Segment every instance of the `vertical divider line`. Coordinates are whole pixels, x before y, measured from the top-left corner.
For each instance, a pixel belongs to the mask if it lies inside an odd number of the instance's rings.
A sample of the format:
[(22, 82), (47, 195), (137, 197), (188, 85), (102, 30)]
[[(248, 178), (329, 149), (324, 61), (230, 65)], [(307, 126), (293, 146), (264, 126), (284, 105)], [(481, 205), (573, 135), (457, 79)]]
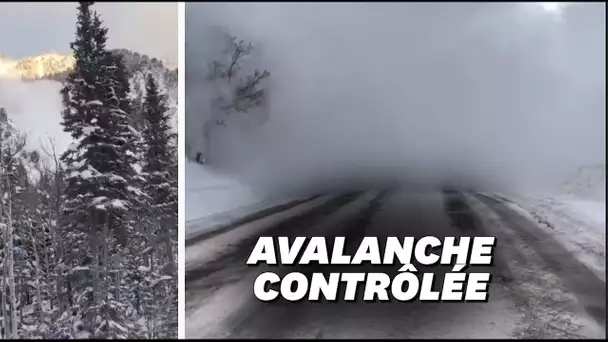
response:
[(178, 95), (178, 179), (178, 339), (185, 339), (185, 222), (185, 166), (186, 162), (185, 145), (185, 39), (185, 2), (179, 2), (177, 14), (178, 16)]

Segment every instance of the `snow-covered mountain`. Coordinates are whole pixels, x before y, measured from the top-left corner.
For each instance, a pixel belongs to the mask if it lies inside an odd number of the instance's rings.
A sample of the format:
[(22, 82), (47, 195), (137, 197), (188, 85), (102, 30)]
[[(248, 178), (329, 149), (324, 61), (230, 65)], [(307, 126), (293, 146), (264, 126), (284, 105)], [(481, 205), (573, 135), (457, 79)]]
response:
[[(27, 57), (22, 59), (14, 59), (0, 54), (0, 78), (19, 78), (25, 80), (51, 79), (58, 80), (62, 80), (73, 67), (75, 62), (74, 57), (70, 54), (63, 54), (54, 52), (50, 52), (39, 55)], [(177, 68), (172, 62), (165, 61), (125, 49), (115, 49), (111, 52), (122, 54), (129, 70), (134, 73), (140, 72), (146, 69), (158, 70), (162, 70), (162, 74), (167, 74), (171, 75), (169, 78), (177, 76), (176, 72)], [(175, 86), (177, 86), (177, 78), (175, 78)]]
[(20, 78), (26, 80), (34, 80), (43, 78), (46, 76), (63, 73), (72, 68), (75, 62), (73, 56), (51, 52), (18, 60), (12, 59), (4, 56), (0, 56), (0, 77)]
[[(46, 53), (38, 56), (34, 56), (22, 59), (13, 59), (0, 54), (0, 106), (7, 110), (8, 116), (19, 131), (28, 135), (28, 144), (30, 149), (38, 149), (42, 141), (47, 142), (49, 137), (55, 140), (57, 150), (61, 152), (68, 146), (71, 140), (68, 134), (64, 132), (60, 124), (61, 118), (61, 97), (59, 92), (62, 82), (74, 66), (74, 59), (71, 54)], [(178, 70), (173, 67), (167, 67), (165, 63), (159, 59), (125, 49), (111, 50), (122, 55), (128, 70), (131, 74), (131, 94), (133, 98), (144, 95), (140, 90), (145, 89), (145, 77), (151, 71), (158, 81), (160, 89), (168, 95), (168, 103), (173, 119), (173, 127), (177, 131), (177, 90)]]

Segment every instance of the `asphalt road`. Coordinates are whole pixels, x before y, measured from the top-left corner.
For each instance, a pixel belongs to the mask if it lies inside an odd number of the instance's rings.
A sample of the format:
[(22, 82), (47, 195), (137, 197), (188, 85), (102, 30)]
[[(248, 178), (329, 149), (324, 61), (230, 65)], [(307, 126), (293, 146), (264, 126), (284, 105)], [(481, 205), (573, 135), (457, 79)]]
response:
[[(493, 338), (605, 338), (605, 284), (549, 236), (496, 198), (442, 191), (428, 192), (413, 192), (385, 191), (378, 193), (352, 193), (313, 198), (306, 202), (286, 209), (282, 208), (263, 217), (187, 245), (186, 254), (186, 338)], [(302, 301), (290, 302), (281, 299), (271, 302), (261, 302), (253, 296), (253, 281), (258, 274), (270, 269), (280, 275), (296, 271), (308, 274), (315, 272), (384, 272), (394, 276), (401, 265), (373, 266), (368, 265), (246, 266), (246, 261), (259, 236), (347, 236), (347, 252), (353, 254), (363, 236), (377, 236), (381, 242), (390, 236), (407, 236), (422, 237), (428, 235), (442, 238), (448, 236), (497, 236), (497, 247), (493, 266), (468, 267), (465, 272), (490, 272), (492, 276), (488, 302), (451, 303), (447, 302), (363, 302), (360, 298), (353, 302)], [(452, 267), (426, 267), (416, 264), (419, 272), (432, 272), (440, 280)]]

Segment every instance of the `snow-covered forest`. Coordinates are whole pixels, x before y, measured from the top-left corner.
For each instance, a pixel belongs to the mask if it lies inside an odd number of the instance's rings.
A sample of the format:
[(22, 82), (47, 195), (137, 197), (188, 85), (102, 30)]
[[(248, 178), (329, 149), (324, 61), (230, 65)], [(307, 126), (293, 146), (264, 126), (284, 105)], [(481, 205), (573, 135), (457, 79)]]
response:
[[(12, 123), (10, 110), (0, 109), (0, 268), (1, 279), (0, 338), (33, 338), (56, 339), (89, 338), (177, 338), (177, 167), (174, 104), (170, 102), (170, 95), (159, 83), (178, 77), (170, 73), (160, 82), (158, 73), (150, 72), (133, 79), (124, 51), (110, 50), (105, 46), (110, 33), (91, 2), (81, 2), (78, 11), (75, 39), (70, 45), (76, 63), (67, 75), (63, 75), (61, 125), (72, 141), (64, 151), (53, 138), (43, 139), (40, 150), (32, 148), (28, 136)], [(36, 101), (36, 94), (31, 94), (31, 101)]]

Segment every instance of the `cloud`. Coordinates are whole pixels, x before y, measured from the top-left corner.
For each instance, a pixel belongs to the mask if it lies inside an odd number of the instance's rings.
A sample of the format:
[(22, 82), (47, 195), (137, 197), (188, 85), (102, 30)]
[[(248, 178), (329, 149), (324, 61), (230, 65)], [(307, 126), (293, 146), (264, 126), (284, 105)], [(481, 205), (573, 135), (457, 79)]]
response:
[(605, 4), (575, 4), (554, 12), (530, 3), (469, 3), (465, 4), (417, 3), (188, 3), (186, 8), (187, 80), (192, 86), (187, 93), (187, 121), (207, 108), (194, 84), (200, 80), (207, 42), (200, 35), (212, 25), (224, 26), (241, 38), (253, 41), (264, 54), (258, 65), (271, 71), (270, 121), (259, 134), (242, 138), (241, 149), (247, 151), (241, 168), (255, 184), (269, 186), (331, 184), (398, 180), (410, 184), (445, 181), (465, 181), (480, 187), (527, 188), (560, 181), (579, 165), (605, 163)]
[[(77, 3), (15, 3), (0, 3), (0, 30), (3, 44), (1, 52), (12, 57), (24, 57), (50, 51), (69, 52), (69, 43), (74, 39)], [(173, 62), (177, 60), (177, 3), (109, 3), (101, 2), (93, 6), (101, 15), (109, 30), (109, 47), (126, 48), (160, 58), (171, 58)]]

